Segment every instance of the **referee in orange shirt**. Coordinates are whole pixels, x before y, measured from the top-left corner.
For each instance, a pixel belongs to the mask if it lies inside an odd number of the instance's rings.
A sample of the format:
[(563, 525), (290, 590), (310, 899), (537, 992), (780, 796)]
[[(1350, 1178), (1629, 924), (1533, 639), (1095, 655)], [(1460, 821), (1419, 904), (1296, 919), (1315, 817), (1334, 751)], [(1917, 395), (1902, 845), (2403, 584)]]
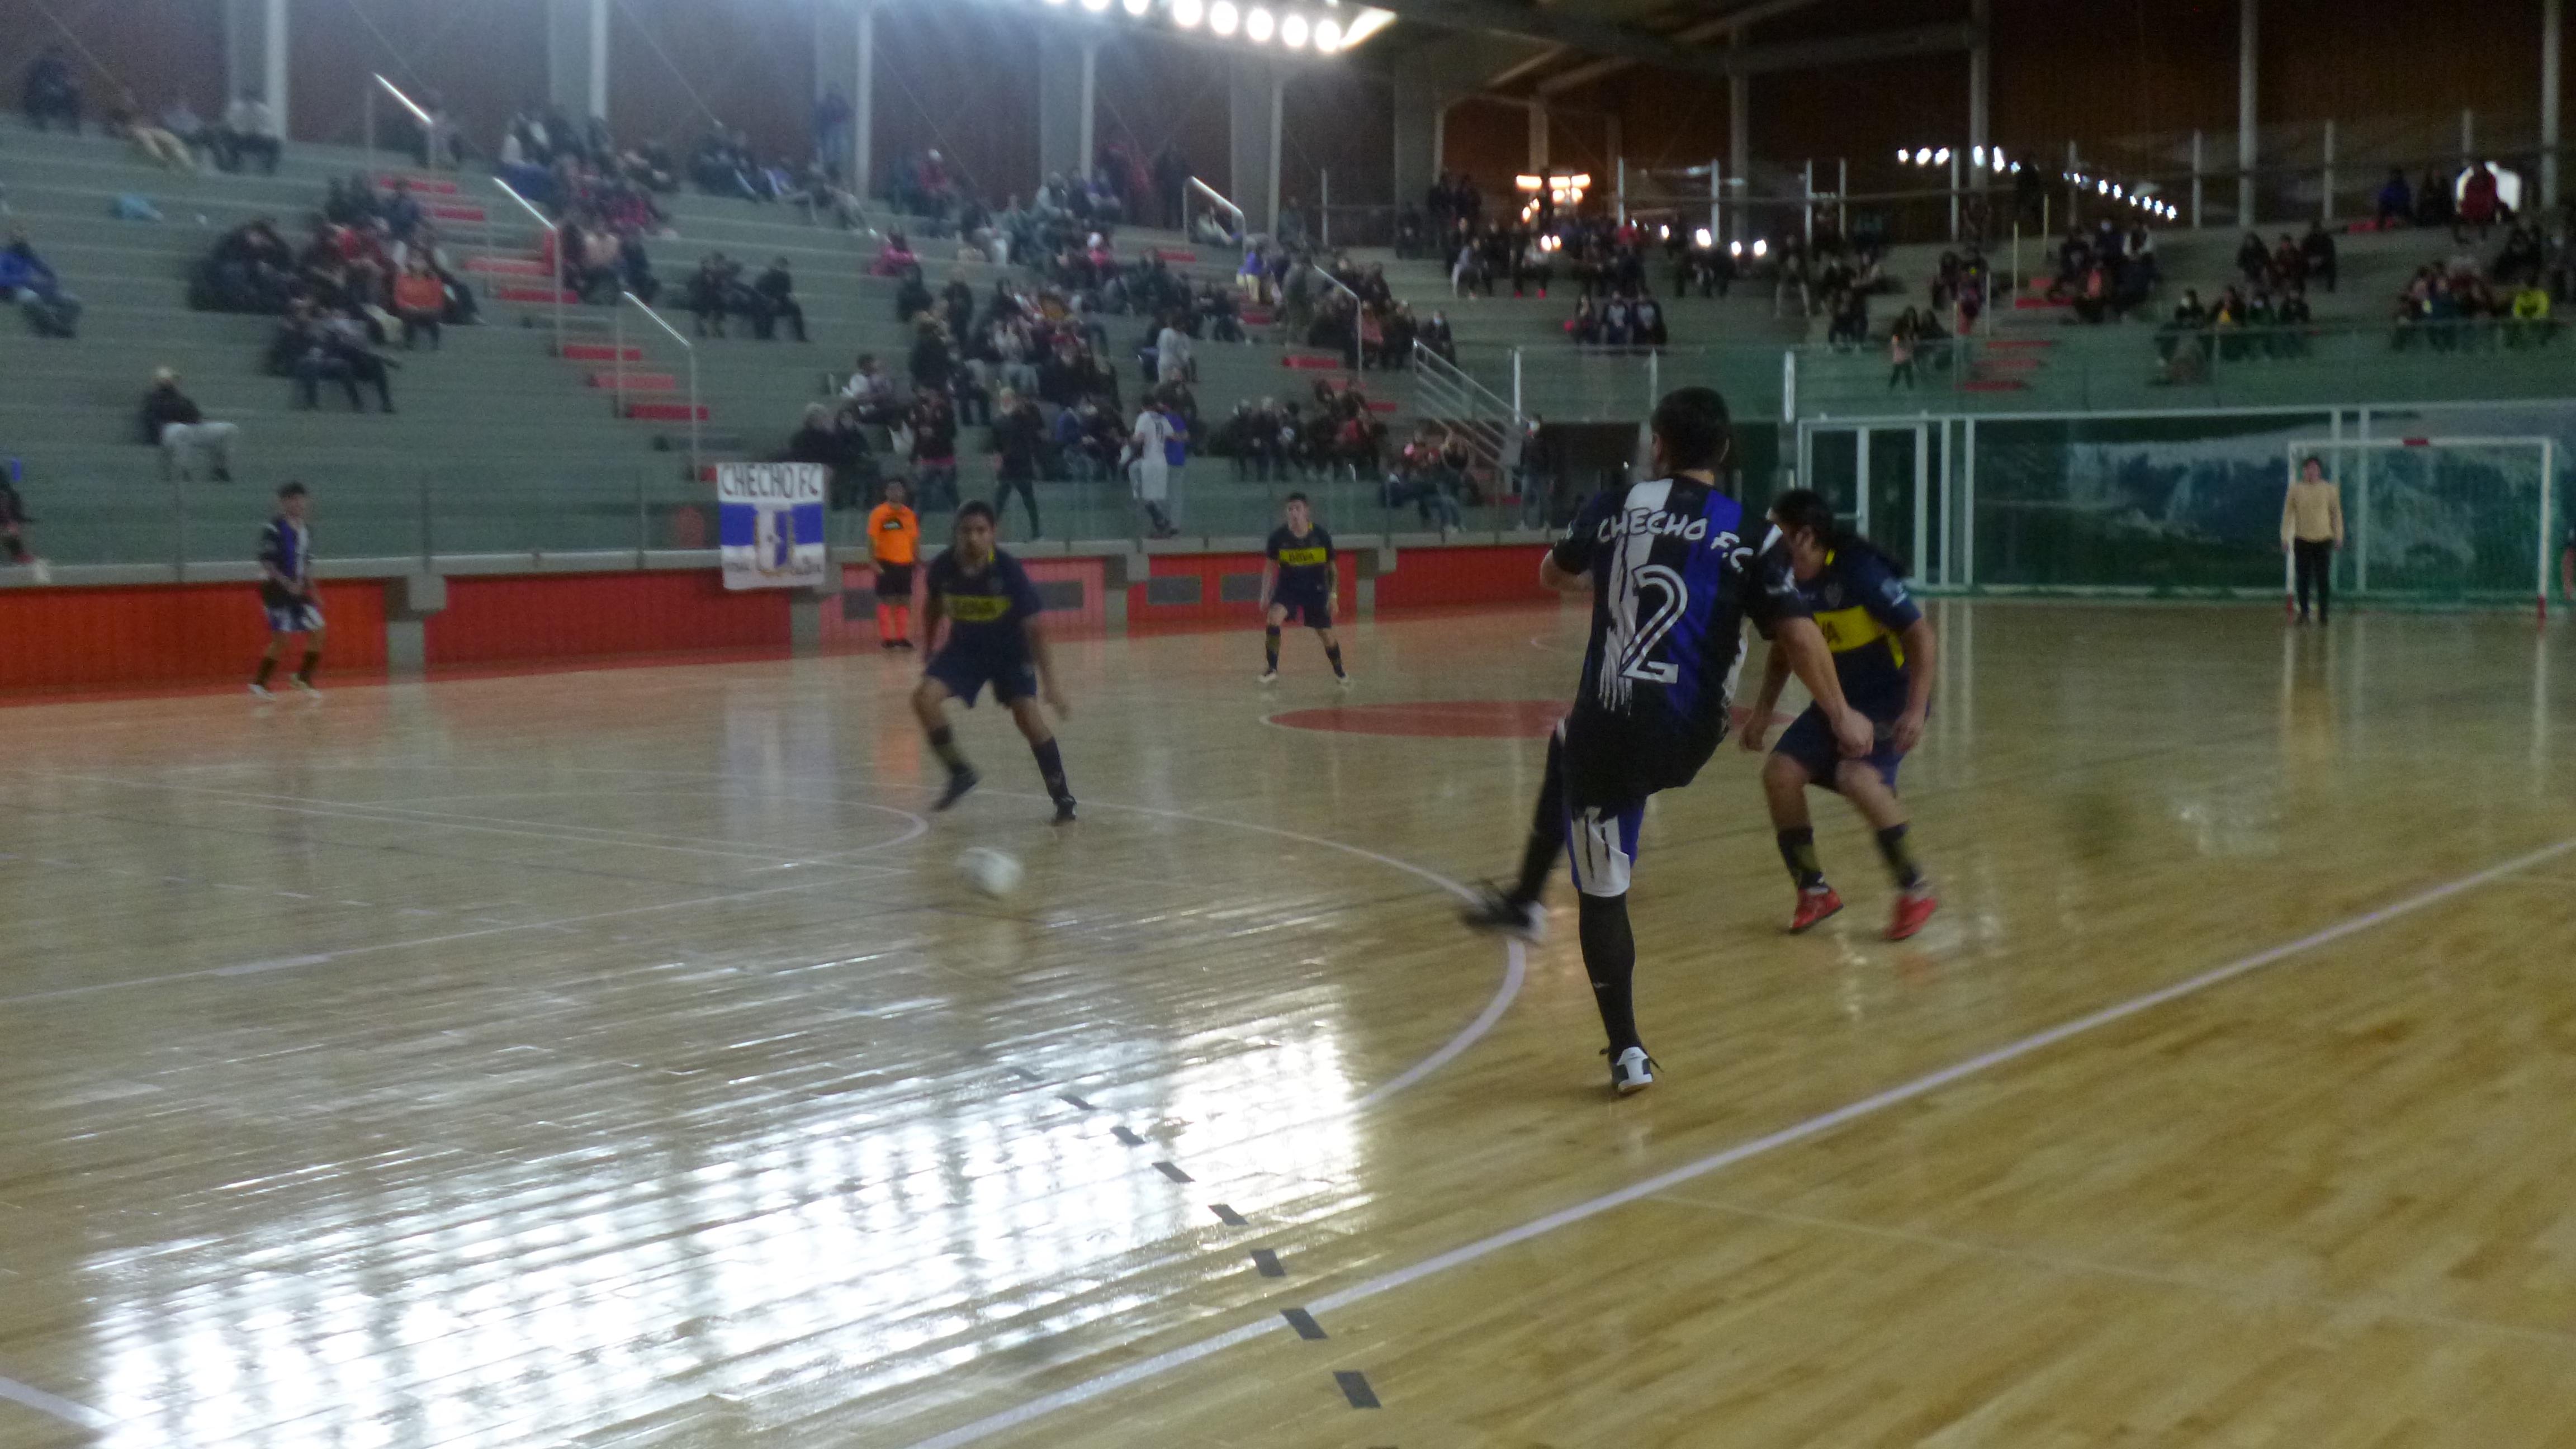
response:
[(884, 483), (884, 500), (872, 510), (867, 519), (867, 537), (876, 575), (877, 616), (882, 650), (910, 650), (916, 648), (911, 636), (911, 604), (920, 533), (917, 515), (908, 504), (906, 484), (898, 478)]

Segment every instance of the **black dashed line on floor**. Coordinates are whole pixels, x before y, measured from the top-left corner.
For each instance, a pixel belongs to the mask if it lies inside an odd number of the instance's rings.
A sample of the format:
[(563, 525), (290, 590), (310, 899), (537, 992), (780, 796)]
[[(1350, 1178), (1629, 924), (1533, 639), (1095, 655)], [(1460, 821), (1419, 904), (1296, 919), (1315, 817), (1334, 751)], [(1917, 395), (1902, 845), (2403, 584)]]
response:
[(1319, 1341), (1327, 1338), (1326, 1332), (1307, 1310), (1301, 1307), (1292, 1307), (1282, 1311), (1282, 1316), (1302, 1340)]
[(1094, 1105), (1080, 1096), (1070, 1093), (1059, 1093), (1059, 1099), (1085, 1112), (1095, 1110)]
[(1145, 1146), (1145, 1139), (1121, 1124), (1112, 1128), (1113, 1136), (1122, 1144), (1129, 1147)]
[(1153, 1164), (1155, 1168), (1173, 1182), (1187, 1184), (1196, 1180), (1170, 1160), (1158, 1160)]
[(1241, 1227), (1248, 1226), (1248, 1220), (1229, 1205), (1224, 1203), (1210, 1204), (1210, 1210), (1223, 1224), (1233, 1227)]
[(1376, 1409), (1382, 1406), (1363, 1372), (1346, 1370), (1335, 1372), (1334, 1378), (1353, 1409)]
[(1286, 1276), (1286, 1269), (1274, 1251), (1264, 1248), (1251, 1250), (1251, 1258), (1261, 1276), (1275, 1278)]

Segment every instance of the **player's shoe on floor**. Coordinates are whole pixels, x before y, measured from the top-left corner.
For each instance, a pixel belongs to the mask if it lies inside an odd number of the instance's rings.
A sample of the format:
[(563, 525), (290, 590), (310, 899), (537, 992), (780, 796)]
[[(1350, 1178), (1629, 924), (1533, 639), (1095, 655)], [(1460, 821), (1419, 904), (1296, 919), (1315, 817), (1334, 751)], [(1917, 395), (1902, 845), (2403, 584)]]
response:
[(1829, 886), (1799, 892), (1798, 906), (1787, 929), (1789, 934), (1802, 934), (1839, 912), (1844, 905), (1837, 893)]
[(1337, 686), (1341, 689), (1346, 691), (1352, 688), (1355, 682), (1352, 676), (1345, 674), (1337, 676)]
[(970, 767), (952, 773), (944, 790), (934, 806), (934, 811), (945, 811), (953, 806), (980, 783), (980, 775)]
[(300, 677), (295, 677), (291, 681), (293, 687), (302, 694), (318, 698), (320, 694), (318, 688), (309, 681)]
[(266, 685), (254, 681), (248, 687), (249, 691), (255, 698), (268, 699), (273, 697), (272, 692)]
[(1471, 928), (1502, 933), (1532, 945), (1543, 943), (1546, 930), (1546, 915), (1543, 905), (1534, 901), (1525, 903), (1513, 901), (1509, 895), (1490, 883), (1478, 886), (1474, 903), (1461, 911), (1461, 920)]
[[(1620, 1096), (1632, 1095), (1652, 1085), (1654, 1062), (1641, 1047), (1631, 1047), (1616, 1053), (1610, 1068), (1612, 1090)], [(1604, 1056), (1611, 1055), (1605, 1047)]]
[(1076, 802), (1074, 798), (1067, 796), (1055, 800), (1055, 812), (1053, 823), (1059, 825), (1073, 823), (1076, 819)]
[(1257, 676), (1258, 682), (1265, 685), (1275, 684), (1279, 677), (1276, 669), (1266, 669)]
[(1937, 910), (1938, 900), (1927, 886), (1899, 892), (1886, 936), (1892, 942), (1909, 939), (1920, 931)]

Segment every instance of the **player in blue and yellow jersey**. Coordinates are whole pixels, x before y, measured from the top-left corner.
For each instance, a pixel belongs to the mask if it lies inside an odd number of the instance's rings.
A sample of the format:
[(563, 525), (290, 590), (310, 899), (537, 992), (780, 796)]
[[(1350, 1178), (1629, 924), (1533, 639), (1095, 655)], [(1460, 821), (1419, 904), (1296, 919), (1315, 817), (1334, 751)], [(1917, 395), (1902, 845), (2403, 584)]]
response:
[[(1894, 790), (1901, 760), (1922, 737), (1935, 673), (1936, 634), (1904, 586), (1905, 564), (1843, 527), (1822, 495), (1800, 488), (1776, 498), (1770, 512), (1791, 559), (1796, 586), (1831, 650), (1843, 697), (1872, 725), (1871, 748), (1859, 758), (1838, 747), (1822, 713), (1812, 707), (1789, 726), (1764, 768), (1764, 784), (1780, 850), (1799, 893), (1790, 931), (1803, 932), (1842, 909), (1820, 866), (1804, 791), (1814, 785), (1842, 793), (1869, 822), (1899, 892), (1886, 936), (1897, 941), (1916, 935), (1937, 908), (1937, 899), (1909, 847), (1907, 811)], [(1760, 749), (1772, 712), (1794, 664), (1775, 646), (1741, 742), (1748, 751)]]
[(950, 773), (936, 809), (947, 810), (979, 783), (979, 776), (958, 749), (944, 707), (954, 697), (971, 709), (987, 683), (1028, 741), (1061, 825), (1075, 819), (1075, 802), (1067, 782), (1060, 750), (1039, 707), (1040, 697), (1062, 719), (1070, 708), (1057, 683), (1039, 616), (1044, 606), (1020, 562), (994, 546), (995, 513), (987, 503), (969, 500), (956, 510), (953, 545), (928, 567), (924, 633), (935, 647), (911, 701), (930, 744)]
[(1592, 592), (1592, 623), (1579, 694), (1552, 739), (1518, 881), (1507, 889), (1489, 886), (1465, 918), (1472, 925), (1536, 940), (1544, 925), (1541, 895), (1558, 855), (1571, 847), (1580, 902), (1580, 946), (1609, 1042), (1612, 1088), (1623, 1095), (1650, 1085), (1653, 1065), (1638, 1036), (1631, 992), (1636, 949), (1625, 903), (1646, 799), (1689, 783), (1724, 738), (1748, 620), (1772, 635), (1777, 656), (1822, 700), (1843, 749), (1863, 754), (1872, 739), (1868, 721), (1845, 706), (1825, 641), (1793, 580), (1790, 559), (1774, 537), (1756, 548), (1744, 538), (1744, 508), (1718, 481), (1733, 457), (1732, 432), (1725, 404), (1713, 389), (1687, 387), (1664, 398), (1652, 416), (1653, 469), (1647, 480), (1597, 493), (1541, 563), (1541, 582), (1554, 590)]
[(1312, 521), (1308, 496), (1296, 491), (1285, 500), (1283, 525), (1275, 529), (1267, 541), (1263, 586), (1266, 664), (1258, 680), (1265, 685), (1276, 682), (1283, 625), (1297, 621), (1315, 630), (1342, 688), (1351, 684), (1333, 628), (1333, 608), (1336, 585), (1336, 552), (1330, 534)]

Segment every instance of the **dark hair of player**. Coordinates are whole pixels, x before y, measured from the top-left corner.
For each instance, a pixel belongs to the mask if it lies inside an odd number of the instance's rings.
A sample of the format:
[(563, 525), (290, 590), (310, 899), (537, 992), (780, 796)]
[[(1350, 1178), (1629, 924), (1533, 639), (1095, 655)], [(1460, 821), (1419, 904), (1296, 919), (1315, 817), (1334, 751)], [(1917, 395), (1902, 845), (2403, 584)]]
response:
[(1829, 501), (1812, 489), (1792, 489), (1775, 496), (1769, 509), (1770, 515), (1783, 529), (1804, 529), (1812, 532), (1823, 547), (1836, 552), (1866, 551), (1877, 556), (1895, 577), (1904, 578), (1911, 572), (1908, 561), (1842, 524)]
[(1652, 433), (1663, 441), (1668, 465), (1677, 472), (1723, 467), (1733, 451), (1730, 413), (1721, 394), (1708, 387), (1686, 387), (1667, 394), (1656, 407), (1651, 420)]
[(998, 526), (995, 512), (989, 504), (980, 500), (969, 500), (959, 505), (956, 512), (956, 520), (959, 524), (971, 517), (981, 517), (987, 524)]
[(2314, 466), (2322, 470), (2324, 466), (2322, 457), (2312, 454), (2303, 458), (2300, 467), (2303, 473), (2309, 466)]
[(308, 491), (305, 485), (298, 481), (290, 481), (278, 489), (276, 496), (281, 499), (307, 496)]
[(1308, 496), (1301, 491), (1289, 493), (1283, 501), (1283, 505), (1288, 504), (1305, 504), (1310, 502)]

